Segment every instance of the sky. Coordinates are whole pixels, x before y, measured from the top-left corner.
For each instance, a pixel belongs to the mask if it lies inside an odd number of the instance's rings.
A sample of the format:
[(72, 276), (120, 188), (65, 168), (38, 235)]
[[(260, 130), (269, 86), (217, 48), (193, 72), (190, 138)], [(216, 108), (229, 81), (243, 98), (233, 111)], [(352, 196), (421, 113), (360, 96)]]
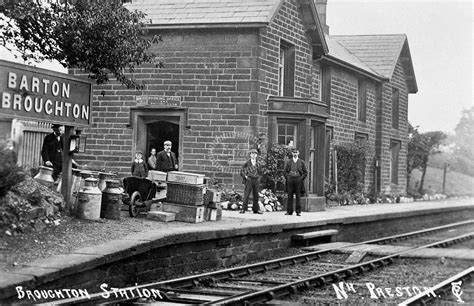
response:
[[(454, 133), (454, 129), (461, 118), (462, 110), (473, 107), (473, 76), (474, 66), (472, 57), (473, 51), (473, 5), (470, 0), (445, 0), (441, 1), (421, 0), (328, 0), (327, 13), (327, 22), (330, 34), (335, 35), (402, 34), (407, 35), (418, 88), (418, 93), (409, 95), (409, 108), (408, 117), (411, 124), (419, 127), (419, 131), (443, 131), (449, 133)], [(65, 72), (60, 64), (42, 63), (39, 67)], [(12, 56), (0, 48), (0, 59), (14, 60)]]
[(424, 0), (400, 0), (396, 1), (380, 0), (328, 0), (327, 11), (327, 21), (330, 35), (397, 34), (407, 34), (408, 41), (418, 87), (418, 93), (409, 95), (409, 104), (408, 117), (411, 124), (418, 127), (421, 132), (434, 131), (442, 131), (453, 134), (463, 110), (473, 107), (473, 40), (473, 5), (471, 0), (432, 1)]

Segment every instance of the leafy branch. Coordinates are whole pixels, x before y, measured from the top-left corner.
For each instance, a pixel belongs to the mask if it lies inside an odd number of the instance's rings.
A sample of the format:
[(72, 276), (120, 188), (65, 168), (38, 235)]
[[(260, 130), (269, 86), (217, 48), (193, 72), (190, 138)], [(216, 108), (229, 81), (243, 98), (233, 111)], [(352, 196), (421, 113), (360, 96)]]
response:
[(143, 89), (144, 85), (125, 73), (134, 73), (136, 66), (146, 63), (153, 63), (157, 69), (164, 66), (154, 53), (147, 51), (151, 46), (161, 41), (161, 36), (147, 37), (146, 15), (140, 11), (130, 11), (124, 7), (122, 1), (112, 0), (97, 1), (85, 0), (47, 2), (27, 0), (17, 2), (11, 0), (0, 6), (0, 40), (0, 44), (11, 51), (18, 50), (25, 62), (49, 60), (56, 60), (67, 68), (79, 68), (89, 73), (88, 77), (95, 80), (98, 85), (108, 82), (110, 74), (128, 88)]

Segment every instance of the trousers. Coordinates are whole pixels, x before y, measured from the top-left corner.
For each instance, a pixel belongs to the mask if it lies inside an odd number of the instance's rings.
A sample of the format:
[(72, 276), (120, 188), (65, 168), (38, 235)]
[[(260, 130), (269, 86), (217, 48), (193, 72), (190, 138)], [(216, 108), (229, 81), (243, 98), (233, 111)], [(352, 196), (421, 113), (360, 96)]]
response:
[(287, 182), (288, 199), (287, 206), (287, 213), (292, 215), (293, 211), (293, 196), (294, 194), (296, 198), (296, 202), (295, 209), (296, 213), (301, 213), (301, 206), (300, 199), (301, 195), (302, 177), (295, 177), (289, 176)]
[(258, 198), (259, 198), (258, 194), (259, 190), (258, 191), (259, 185), (258, 178), (252, 178), (250, 177), (246, 180), (245, 185), (244, 196), (242, 210), (247, 211), (248, 207), (248, 203), (250, 194), (252, 191), (253, 199), (253, 204), (252, 208), (254, 212), (258, 212), (259, 210)]

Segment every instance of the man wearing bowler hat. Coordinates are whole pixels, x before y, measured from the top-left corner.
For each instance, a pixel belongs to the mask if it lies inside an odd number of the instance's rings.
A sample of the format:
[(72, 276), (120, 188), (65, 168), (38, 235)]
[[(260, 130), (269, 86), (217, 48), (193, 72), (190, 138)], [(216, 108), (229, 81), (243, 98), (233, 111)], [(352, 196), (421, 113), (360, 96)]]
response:
[(52, 124), (51, 129), (52, 127), (53, 132), (45, 136), (42, 147), (41, 154), (44, 165), (45, 166), (53, 168), (53, 179), (56, 181), (59, 175), (62, 171), (62, 165), (63, 143), (63, 138), (61, 134), (60, 125), (56, 124)]
[(306, 166), (303, 160), (299, 159), (299, 150), (296, 148), (292, 148), (292, 158), (286, 161), (284, 169), (284, 174), (286, 178), (286, 182), (288, 195), (287, 210), (286, 215), (293, 215), (293, 195), (297, 196), (296, 197), (296, 205), (295, 209), (297, 217), (301, 215), (301, 205), (300, 200), (302, 187), (304, 183), (303, 182), (307, 175), (307, 171)]
[(253, 208), (252, 206), (253, 213), (260, 214), (264, 213), (260, 210), (258, 202), (259, 184), (259, 180), (262, 173), (261, 166), (257, 164), (257, 157), (258, 153), (256, 149), (251, 149), (249, 152), (250, 159), (245, 162), (242, 167), (240, 174), (243, 180), (245, 186), (243, 203), (241, 213), (245, 213), (248, 208), (248, 203), (250, 194), (252, 191), (253, 199)]

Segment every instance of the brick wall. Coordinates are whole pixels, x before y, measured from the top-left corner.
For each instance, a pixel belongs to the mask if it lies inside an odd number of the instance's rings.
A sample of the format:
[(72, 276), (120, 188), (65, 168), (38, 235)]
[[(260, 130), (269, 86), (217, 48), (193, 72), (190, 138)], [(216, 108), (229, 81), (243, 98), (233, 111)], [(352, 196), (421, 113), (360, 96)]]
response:
[(367, 191), (374, 181), (374, 173), (373, 160), (375, 153), (376, 97), (375, 83), (368, 81), (367, 86), (366, 122), (362, 122), (357, 119), (358, 87), (358, 77), (355, 73), (350, 73), (344, 70), (333, 67), (331, 78), (331, 115), (326, 125), (334, 127), (334, 136), (331, 144), (332, 148), (337, 145), (354, 143), (356, 132), (362, 133), (368, 135), (368, 145), (369, 151), (366, 160), (365, 188)]
[[(195, 172), (216, 172), (215, 176), (225, 183), (232, 183), (233, 174), (218, 170), (218, 166), (232, 168), (228, 161), (241, 161), (246, 156), (234, 156), (236, 150), (248, 149), (252, 142), (246, 135), (257, 135), (259, 126), (263, 125), (261, 105), (258, 100), (257, 48), (258, 38), (257, 31), (239, 29), (239, 34), (233, 30), (179, 31), (161, 32), (164, 41), (151, 49), (161, 57), (165, 67), (160, 69), (150, 65), (143, 65), (137, 69), (134, 77), (146, 84), (145, 89), (141, 92), (126, 89), (114, 80), (106, 85), (94, 87), (93, 115), (91, 128), (84, 131), (88, 139), (87, 154), (78, 155), (77, 159), (91, 166), (98, 167), (128, 175), (134, 147), (133, 140), (134, 130), (125, 126), (129, 123), (130, 107), (136, 106), (135, 96), (143, 94), (173, 96), (182, 96), (181, 106), (188, 109), (188, 124), (191, 128), (184, 132), (181, 161), (183, 170)], [(214, 165), (210, 159), (211, 152), (216, 157)], [(216, 145), (216, 139), (226, 145)]]
[[(382, 117), (381, 162), (381, 193), (394, 194), (404, 194), (406, 191), (406, 178), (407, 174), (406, 170), (407, 156), (408, 124), (408, 91), (402, 64), (398, 61), (392, 78), (389, 83), (385, 83), (382, 87)], [(399, 154), (398, 181), (397, 185), (391, 183), (390, 168), (391, 159), (390, 148), (390, 140), (397, 140), (401, 142), (401, 148)], [(392, 89), (396, 87), (399, 91), (399, 128), (395, 130), (392, 126)]]
[(305, 28), (301, 21), (301, 16), (295, 1), (291, 1), (285, 1), (274, 18), (272, 23), (268, 28), (261, 31), (261, 41), (260, 60), (261, 76), (260, 80), (261, 92), (264, 94), (278, 96), (278, 69), (280, 45), (280, 40), (283, 40), (295, 46), (295, 72), (294, 97), (311, 99), (314, 93), (312, 85), (312, 48), (309, 44), (305, 32)]

